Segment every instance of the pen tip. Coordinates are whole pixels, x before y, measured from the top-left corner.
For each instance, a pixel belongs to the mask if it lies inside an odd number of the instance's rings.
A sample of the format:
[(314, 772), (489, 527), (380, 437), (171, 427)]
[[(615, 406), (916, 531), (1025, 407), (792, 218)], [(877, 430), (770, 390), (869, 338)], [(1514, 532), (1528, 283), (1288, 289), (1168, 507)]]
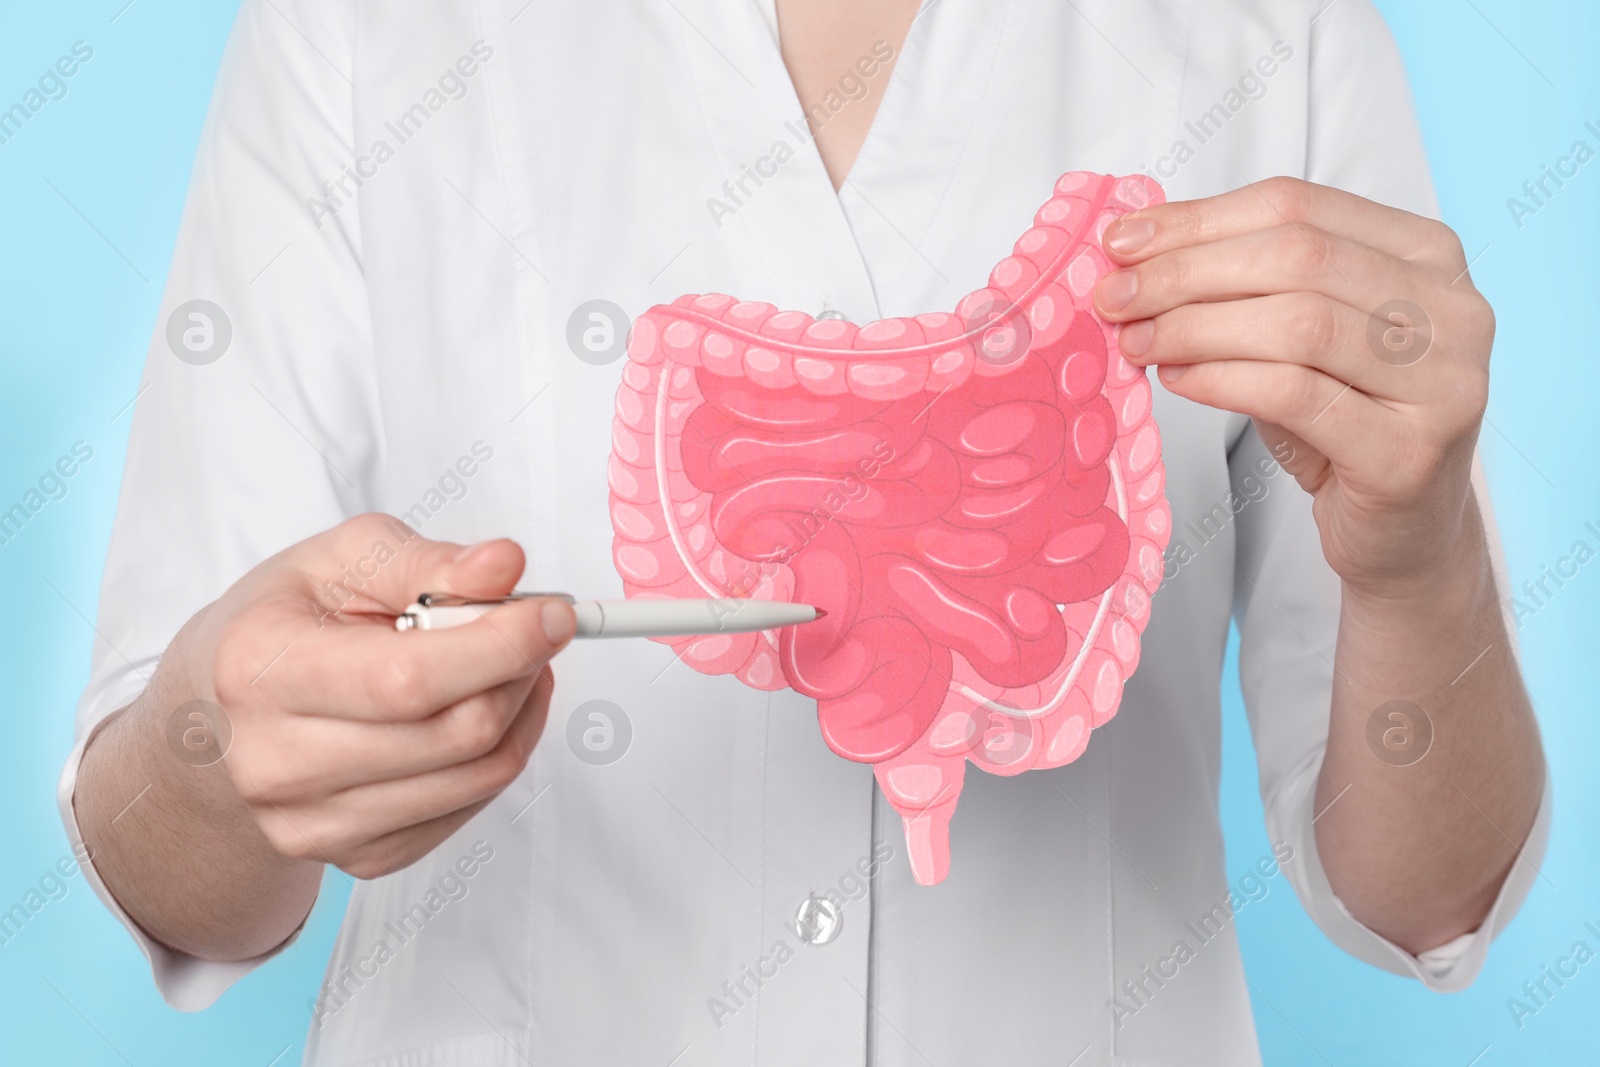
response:
[(825, 609), (814, 607), (815, 616), (813, 621), (821, 619), (827, 616), (828, 613)]

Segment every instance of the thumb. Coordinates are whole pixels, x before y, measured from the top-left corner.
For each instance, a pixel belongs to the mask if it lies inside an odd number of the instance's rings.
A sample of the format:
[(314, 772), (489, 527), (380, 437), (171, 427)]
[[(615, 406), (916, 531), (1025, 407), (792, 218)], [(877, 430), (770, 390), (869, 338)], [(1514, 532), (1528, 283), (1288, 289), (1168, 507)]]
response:
[(425, 538), (397, 518), (377, 514), (354, 517), (327, 533), (309, 567), (312, 579), (327, 570), (345, 611), (401, 612), (423, 593), (479, 598), (501, 597), (514, 589), (525, 568), (525, 556), (519, 544), (505, 537), (467, 546)]

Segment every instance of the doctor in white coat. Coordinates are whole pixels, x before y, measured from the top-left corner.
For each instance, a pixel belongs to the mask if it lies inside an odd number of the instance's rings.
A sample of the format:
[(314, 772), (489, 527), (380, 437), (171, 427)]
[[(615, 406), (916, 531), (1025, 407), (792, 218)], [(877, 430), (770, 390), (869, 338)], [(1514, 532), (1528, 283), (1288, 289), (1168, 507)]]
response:
[[(1330, 939), (1360, 959), (1444, 991), (1468, 984), (1535, 877), (1550, 808), (1539, 739), (1503, 616), (1492, 520), (1472, 462), (1495, 329), (1454, 235), (1440, 223), (1398, 53), (1368, 0), (781, 0), (459, 0), (244, 0), (205, 134), (137, 407), (100, 606), (99, 642), (59, 797), (70, 835), (91, 851), (90, 881), (140, 945), (170, 1003), (197, 1010), (294, 940), (330, 864), (358, 880), (324, 986), (308, 1000), (308, 1063), (323, 1065), (1240, 1065), (1259, 1061), (1231, 906), (1286, 883)], [(495, 595), (517, 586), (617, 597), (605, 476), (622, 342), (582, 330), (690, 292), (716, 292), (861, 322), (946, 308), (984, 280), (1065, 170), (1154, 176), (1174, 203), (1140, 212), (1105, 234), (1120, 269), (1095, 294), (1129, 358), (1152, 369), (1176, 537), (1136, 671), (1116, 716), (1069, 766), (1007, 778), (969, 774), (943, 885), (913, 884), (898, 820), (862, 766), (826, 749), (811, 700), (694, 672), (651, 641), (569, 643), (571, 611), (535, 600), (444, 634), (395, 634), (385, 619), (423, 588)], [(1229, 621), (1235, 621), (1273, 856), (1227, 871), (1218, 819), (1219, 681)], [(1367, 743), (1373, 719), (1397, 700), (1432, 739), (1418, 759)], [(1426, 356), (1386, 360), (1367, 338), (1374, 311), (1397, 300), (1414, 310), (1398, 341)]]

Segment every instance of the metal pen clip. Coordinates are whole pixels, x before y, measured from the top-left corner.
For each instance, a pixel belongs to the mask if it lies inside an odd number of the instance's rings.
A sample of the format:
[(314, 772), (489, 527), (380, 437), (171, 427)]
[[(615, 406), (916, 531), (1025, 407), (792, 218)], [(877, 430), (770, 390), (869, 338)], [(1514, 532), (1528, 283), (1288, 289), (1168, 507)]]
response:
[(564, 600), (569, 603), (576, 603), (575, 598), (571, 595), (563, 592), (543, 591), (516, 591), (503, 597), (478, 599), (458, 596), (448, 596), (432, 593), (423, 593), (418, 595), (416, 603), (424, 608), (454, 606), (468, 606), (501, 604), (523, 599), (552, 598)]

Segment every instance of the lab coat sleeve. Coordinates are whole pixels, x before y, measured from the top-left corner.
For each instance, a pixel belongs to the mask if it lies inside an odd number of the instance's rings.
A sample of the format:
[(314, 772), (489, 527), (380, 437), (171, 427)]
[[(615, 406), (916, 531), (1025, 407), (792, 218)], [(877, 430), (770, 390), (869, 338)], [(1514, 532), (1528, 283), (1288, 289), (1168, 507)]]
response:
[[(1551, 799), (1548, 783), (1534, 827), (1481, 928), (1416, 957), (1357, 921), (1332, 891), (1315, 844), (1313, 804), (1327, 736), (1340, 597), (1338, 580), (1323, 558), (1308, 495), (1280, 471), (1265, 498), (1240, 513), (1235, 614), (1241, 637), (1240, 677), (1257, 749), (1261, 791), (1271, 840), (1291, 845), (1295, 858), (1283, 866), (1307, 912), (1332, 941), (1357, 958), (1394, 973), (1415, 977), (1436, 992), (1467, 988), (1481, 968), (1491, 939), (1511, 920), (1537, 876), (1548, 833)], [(1437, 205), (1401, 59), (1388, 28), (1367, 0), (1342, 0), (1325, 8), (1312, 27), (1307, 179), (1437, 219)], [(1510, 633), (1514, 633), (1503, 557), (1480, 464), (1475, 464), (1473, 482), (1487, 522), (1496, 578)], [(1247, 430), (1229, 457), (1233, 482), (1272, 466), (1271, 456), (1253, 429)]]
[[(58, 803), (71, 842), (81, 842), (72, 799), (80, 758), (96, 730), (142, 692), (167, 644), (186, 620), (262, 559), (361, 510), (364, 485), (381, 456), (356, 203), (323, 181), (340, 179), (351, 153), (350, 4), (315, 0), (244, 0), (235, 24), (201, 141), (169, 276), (133, 415), (122, 489), (102, 581), (90, 680), (78, 706), (75, 745), (59, 781)], [(147, 955), (159, 990), (173, 1007), (197, 1011), (274, 953), (241, 963), (210, 963), (175, 952), (147, 936), (119, 907), (90, 863), (84, 866), (89, 882)], [(198, 299), (214, 305), (195, 320), (183, 306)], [(176, 341), (169, 337), (169, 321), (180, 308)]]

